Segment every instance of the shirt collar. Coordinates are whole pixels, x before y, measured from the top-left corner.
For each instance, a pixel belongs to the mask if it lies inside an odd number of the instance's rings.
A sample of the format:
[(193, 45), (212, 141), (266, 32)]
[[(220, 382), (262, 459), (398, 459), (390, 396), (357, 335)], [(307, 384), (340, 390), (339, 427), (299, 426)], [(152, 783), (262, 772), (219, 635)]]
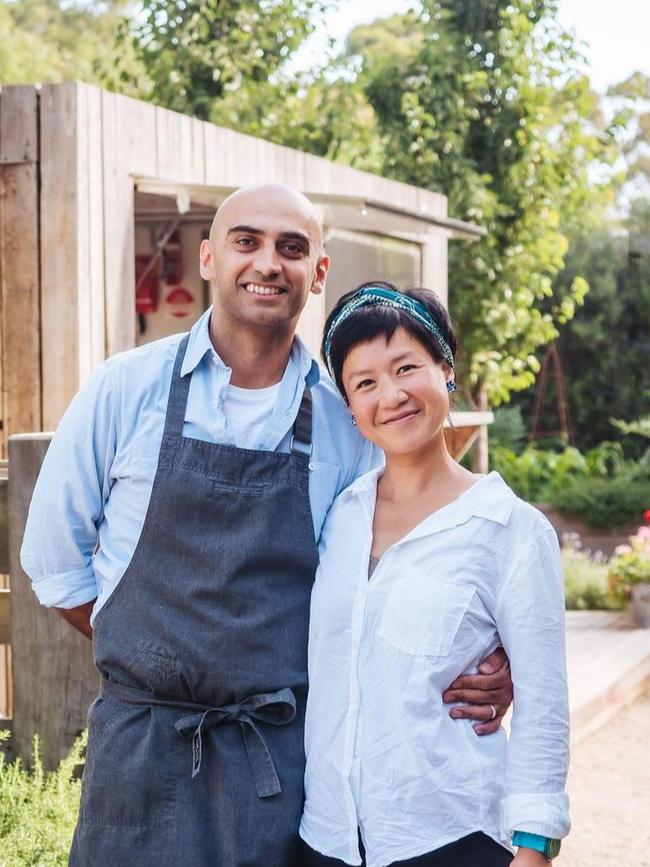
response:
[[(413, 532), (413, 536), (409, 533), (408, 538), (415, 538), (428, 532), (462, 524), (474, 516), (489, 520), (504, 526), (508, 524), (516, 496), (497, 472), (492, 472), (482, 478), (454, 501), (425, 519)], [(360, 477), (346, 489), (342, 496), (356, 496), (369, 502), (374, 510), (377, 482), (385, 469), (378, 467)]]
[[(212, 307), (209, 307), (194, 325), (191, 330), (187, 348), (181, 370), (181, 376), (192, 373), (208, 353), (224, 368), (226, 366), (214, 348), (210, 337), (209, 328), (210, 318), (212, 314)], [(295, 335), (291, 351), (290, 360), (297, 367), (300, 379), (305, 381), (308, 386), (312, 387), (318, 383), (320, 378), (320, 369), (318, 363), (311, 355), (301, 338)]]

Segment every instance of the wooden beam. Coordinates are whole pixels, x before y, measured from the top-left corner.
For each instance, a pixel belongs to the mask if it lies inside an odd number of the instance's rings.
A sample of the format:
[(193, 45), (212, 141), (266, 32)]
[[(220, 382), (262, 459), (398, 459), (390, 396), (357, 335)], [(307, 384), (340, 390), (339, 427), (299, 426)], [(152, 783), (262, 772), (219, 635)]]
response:
[[(8, 484), (7, 461), (0, 461), (0, 575), (9, 575), (8, 531)], [(0, 644), (4, 643), (0, 640)]]
[(7, 645), (11, 643), (10, 632), (10, 589), (0, 588), (0, 645)]
[(0, 267), (2, 383), (2, 407), (3, 427), (0, 451), (6, 455), (6, 438), (13, 433), (41, 430), (40, 334), (39, 214), (38, 209), (38, 106), (36, 88), (29, 86), (4, 88), (0, 96)]
[(42, 286), (43, 428), (54, 429), (81, 383), (105, 357), (104, 248), (104, 209), (101, 124), (102, 94), (99, 89), (85, 84), (45, 85), (42, 90), (40, 119), (41, 139), (41, 262)]
[(51, 430), (55, 428), (79, 384), (78, 296), (77, 291), (77, 161), (76, 84), (44, 85), (41, 94), (40, 129), (41, 133), (41, 302), (42, 328), (43, 426)]
[(157, 108), (117, 94), (102, 91), (102, 154), (104, 201), (104, 239), (106, 322), (106, 352), (108, 356), (134, 347), (136, 342), (135, 285), (135, 252), (134, 175), (157, 177)]
[(445, 438), (449, 452), (456, 461), (460, 461), (469, 450), (477, 439), (481, 428), (480, 426), (476, 426), (468, 427), (445, 428)]
[(76, 221), (77, 225), (77, 278), (79, 362), (78, 377), (80, 383), (105, 359), (105, 307), (104, 288), (105, 272), (104, 249), (104, 203), (101, 128), (101, 89), (85, 84), (76, 84), (77, 133), (77, 180), (78, 188)]
[(98, 691), (98, 675), (93, 666), (91, 642), (73, 629), (52, 609), (42, 608), (35, 597), (29, 580), (21, 568), (19, 554), (30, 500), (35, 482), (50, 441), (50, 434), (13, 436), (8, 443), (11, 469), (9, 491), (10, 525), (11, 605), (11, 634), (14, 680), (14, 747), (16, 755), (29, 760), (34, 734), (39, 735), (44, 762), (47, 768), (55, 767), (85, 726), (88, 706)]

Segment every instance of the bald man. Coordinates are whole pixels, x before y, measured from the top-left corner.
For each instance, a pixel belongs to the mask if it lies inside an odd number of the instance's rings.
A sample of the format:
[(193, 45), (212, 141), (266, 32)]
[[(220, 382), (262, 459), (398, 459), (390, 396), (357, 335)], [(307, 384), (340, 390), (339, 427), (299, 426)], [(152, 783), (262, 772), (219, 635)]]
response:
[[(89, 712), (89, 737), (80, 813), (69, 863), (89, 867), (209, 867), (291, 867), (297, 863), (297, 836), (303, 797), (303, 728), (307, 683), (307, 633), (310, 592), (317, 560), (316, 539), (334, 496), (380, 460), (351, 423), (343, 403), (294, 332), (309, 293), (323, 292), (329, 266), (320, 223), (311, 203), (296, 191), (278, 184), (237, 191), (224, 201), (200, 250), (201, 275), (211, 283), (213, 305), (186, 335), (175, 335), (107, 360), (73, 400), (50, 446), (32, 499), (21, 559), (42, 604), (52, 606), (92, 640), (102, 691)], [(484, 699), (498, 705), (496, 692)], [(474, 718), (487, 719), (482, 707)]]

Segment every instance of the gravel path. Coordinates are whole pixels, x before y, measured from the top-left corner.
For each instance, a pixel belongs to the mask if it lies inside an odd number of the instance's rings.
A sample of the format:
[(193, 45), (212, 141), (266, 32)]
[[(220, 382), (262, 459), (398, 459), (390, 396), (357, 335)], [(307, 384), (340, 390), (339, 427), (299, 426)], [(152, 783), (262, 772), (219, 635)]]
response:
[(572, 830), (562, 847), (562, 853), (555, 863), (560, 867), (650, 867), (650, 692), (619, 713), (612, 721), (574, 748), (568, 785), (571, 802)]

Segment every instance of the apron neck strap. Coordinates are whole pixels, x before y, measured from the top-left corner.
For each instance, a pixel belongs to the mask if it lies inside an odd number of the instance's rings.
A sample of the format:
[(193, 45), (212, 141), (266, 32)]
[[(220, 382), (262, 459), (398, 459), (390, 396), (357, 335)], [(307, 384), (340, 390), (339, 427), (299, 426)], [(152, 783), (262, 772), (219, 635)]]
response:
[[(182, 437), (191, 377), (190, 375), (181, 376), (181, 371), (190, 336), (188, 332), (180, 342), (175, 360), (167, 408), (163, 438), (163, 443), (170, 444)], [(312, 452), (312, 397), (309, 387), (305, 386), (296, 420), (293, 427), (291, 442), (291, 453), (310, 456)]]
[(175, 360), (166, 414), (163, 438), (163, 443), (174, 441), (182, 437), (191, 377), (191, 375), (181, 376), (181, 371), (190, 336), (189, 332), (184, 336), (179, 345)]
[(312, 452), (312, 415), (313, 411), (311, 389), (307, 386), (305, 386), (298, 413), (292, 432), (291, 443), (291, 450), (292, 454), (298, 454), (310, 456)]

